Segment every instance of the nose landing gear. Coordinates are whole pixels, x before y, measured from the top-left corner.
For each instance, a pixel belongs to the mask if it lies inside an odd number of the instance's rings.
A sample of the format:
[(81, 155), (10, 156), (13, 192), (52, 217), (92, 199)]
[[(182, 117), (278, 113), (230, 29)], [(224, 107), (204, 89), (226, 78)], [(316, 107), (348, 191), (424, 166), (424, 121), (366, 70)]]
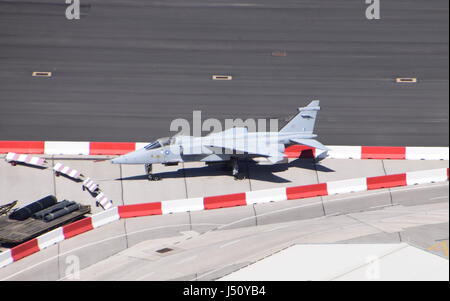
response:
[(152, 174), (152, 164), (145, 164), (145, 169), (147, 176), (148, 180), (151, 181), (157, 181), (161, 180), (161, 177), (156, 175)]

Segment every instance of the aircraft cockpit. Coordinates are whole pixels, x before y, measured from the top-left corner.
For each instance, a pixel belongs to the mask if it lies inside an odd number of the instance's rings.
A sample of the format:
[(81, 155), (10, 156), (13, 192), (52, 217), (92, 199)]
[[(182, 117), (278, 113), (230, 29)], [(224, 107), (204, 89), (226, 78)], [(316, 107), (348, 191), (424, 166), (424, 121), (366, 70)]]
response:
[(158, 148), (172, 144), (174, 141), (175, 140), (171, 137), (162, 137), (144, 147), (147, 150), (155, 149)]

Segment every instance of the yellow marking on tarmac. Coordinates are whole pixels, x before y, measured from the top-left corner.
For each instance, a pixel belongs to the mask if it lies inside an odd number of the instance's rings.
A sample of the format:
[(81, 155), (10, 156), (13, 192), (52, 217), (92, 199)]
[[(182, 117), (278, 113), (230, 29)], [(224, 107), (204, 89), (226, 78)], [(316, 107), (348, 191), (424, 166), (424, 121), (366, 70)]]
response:
[(283, 57), (287, 56), (287, 55), (286, 51), (273, 51), (271, 55), (275, 57)]
[(417, 82), (417, 78), (396, 78), (396, 82), (399, 83), (415, 83)]
[(232, 76), (228, 75), (213, 75), (212, 78), (214, 80), (232, 80)]
[(37, 77), (50, 77), (52, 76), (52, 72), (34, 72), (33, 71), (32, 76)]

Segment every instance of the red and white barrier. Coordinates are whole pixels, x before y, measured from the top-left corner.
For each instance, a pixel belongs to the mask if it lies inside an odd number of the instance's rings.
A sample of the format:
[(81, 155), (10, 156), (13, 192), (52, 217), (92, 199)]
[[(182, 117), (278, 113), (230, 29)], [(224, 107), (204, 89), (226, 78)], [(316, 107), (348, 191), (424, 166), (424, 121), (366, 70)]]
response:
[(64, 174), (74, 179), (79, 179), (79, 178), (81, 174), (80, 172), (67, 166), (60, 163), (56, 163), (53, 169), (56, 173), (59, 173)]
[[(149, 143), (141, 142), (86, 142), (64, 141), (0, 141), (0, 153), (5, 153), (12, 152), (19, 153), (57, 155), (121, 155), (141, 148)], [(328, 158), (337, 159), (377, 159), (420, 160), (449, 160), (449, 147), (411, 147), (357, 146), (327, 146), (330, 150), (328, 153)], [(288, 158), (313, 158), (322, 156), (322, 152), (313, 148), (302, 145), (294, 145), (286, 148), (285, 155)]]
[(339, 194), (353, 192), (430, 183), (445, 182), (449, 180), (449, 168), (444, 168), (430, 170), (409, 172), (400, 174), (351, 179), (308, 185), (270, 189), (223, 195), (148, 203), (127, 205), (114, 207), (49, 232), (6, 251), (0, 253), (0, 268), (61, 241), (113, 222), (122, 218), (128, 218), (144, 216), (172, 214), (173, 213), (234, 207), (304, 198)]
[(43, 158), (32, 156), (25, 154), (18, 154), (10, 152), (9, 152), (6, 157), (6, 161), (10, 163), (17, 162), (25, 163), (31, 165), (39, 166), (44, 167), (45, 162), (46, 162), (44, 158)]

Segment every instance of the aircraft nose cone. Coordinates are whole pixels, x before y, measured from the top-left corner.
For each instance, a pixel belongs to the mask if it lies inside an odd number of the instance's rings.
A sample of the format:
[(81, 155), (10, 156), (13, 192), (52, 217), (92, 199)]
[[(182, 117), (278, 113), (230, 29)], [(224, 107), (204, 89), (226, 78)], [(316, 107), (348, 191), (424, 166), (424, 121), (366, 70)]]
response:
[(118, 157), (114, 159), (111, 160), (111, 163), (116, 164), (126, 164), (127, 160), (126, 156), (121, 156), (119, 157)]

